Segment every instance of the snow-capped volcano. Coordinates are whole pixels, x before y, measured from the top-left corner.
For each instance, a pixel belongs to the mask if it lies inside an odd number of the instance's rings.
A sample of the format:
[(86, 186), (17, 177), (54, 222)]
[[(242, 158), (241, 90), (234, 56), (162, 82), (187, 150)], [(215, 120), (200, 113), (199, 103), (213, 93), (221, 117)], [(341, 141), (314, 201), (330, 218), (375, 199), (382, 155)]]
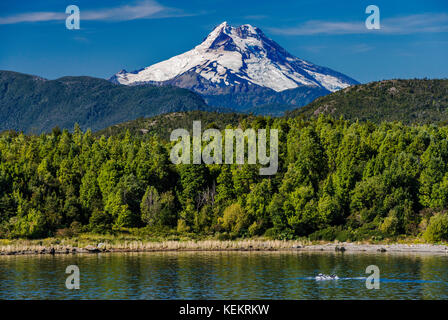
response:
[(233, 27), (224, 22), (212, 31), (201, 44), (189, 51), (145, 68), (134, 72), (127, 72), (123, 70), (113, 76), (110, 80), (117, 83), (128, 85), (145, 84), (171, 84), (190, 89), (206, 96), (212, 94), (229, 94), (228, 90), (224, 92), (218, 91), (233, 86), (232, 90), (240, 92), (250, 90), (251, 87), (261, 87), (280, 92), (290, 89), (303, 88), (318, 88), (329, 92), (333, 92), (358, 82), (342, 74), (327, 68), (318, 66), (293, 56), (275, 42), (264, 35), (261, 30), (248, 24), (237, 27)]

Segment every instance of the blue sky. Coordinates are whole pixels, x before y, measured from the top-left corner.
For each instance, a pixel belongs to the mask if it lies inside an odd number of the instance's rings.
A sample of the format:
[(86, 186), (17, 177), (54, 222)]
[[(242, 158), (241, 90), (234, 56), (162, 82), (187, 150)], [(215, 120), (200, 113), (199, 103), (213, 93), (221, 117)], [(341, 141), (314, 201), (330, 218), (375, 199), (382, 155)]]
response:
[[(329, 67), (348, 75), (361, 82), (395, 78), (448, 78), (448, 0), (401, 1), (385, 0), (332, 1), (306, 0), (302, 1), (226, 0), (137, 0), (133, 1), (63, 0), (1, 0), (0, 5), (0, 69), (39, 75), (51, 79), (66, 75), (85, 75), (107, 78), (123, 68), (130, 71), (144, 67), (189, 50), (201, 42), (214, 27), (224, 21), (234, 25), (249, 23), (260, 28), (269, 36), (294, 55), (320, 65)], [(65, 8), (72, 4), (77, 5), (81, 12), (81, 30), (68, 30), (65, 26)], [(380, 8), (381, 30), (367, 30), (364, 25), (367, 15), (364, 10), (372, 3)]]

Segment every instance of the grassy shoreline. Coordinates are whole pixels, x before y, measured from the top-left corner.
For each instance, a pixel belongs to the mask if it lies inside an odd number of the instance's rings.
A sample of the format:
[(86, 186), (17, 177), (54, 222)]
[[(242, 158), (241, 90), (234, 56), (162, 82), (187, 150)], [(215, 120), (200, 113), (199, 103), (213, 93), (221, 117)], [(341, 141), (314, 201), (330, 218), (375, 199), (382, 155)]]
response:
[(167, 239), (141, 239), (134, 237), (121, 237), (89, 235), (73, 238), (50, 238), (38, 240), (24, 240), (18, 239), (12, 240), (0, 239), (0, 255), (52, 254), (100, 253), (105, 252), (141, 252), (174, 251), (294, 251), (359, 252), (396, 252), (409, 253), (418, 252), (427, 253), (448, 254), (448, 244), (431, 244), (425, 243), (418, 239), (409, 239), (397, 241), (366, 242), (354, 242), (348, 243), (301, 240), (271, 240), (262, 238), (254, 239), (224, 240), (206, 239), (202, 240), (180, 239), (171, 240)]

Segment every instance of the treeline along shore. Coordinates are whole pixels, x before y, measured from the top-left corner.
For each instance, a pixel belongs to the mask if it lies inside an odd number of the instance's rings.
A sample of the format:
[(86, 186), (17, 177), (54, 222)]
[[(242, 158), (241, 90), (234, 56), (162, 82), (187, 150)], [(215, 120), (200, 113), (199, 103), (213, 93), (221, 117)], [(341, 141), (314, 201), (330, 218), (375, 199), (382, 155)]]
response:
[(107, 137), (98, 137), (75, 126), (73, 132), (56, 128), (49, 134), (31, 135), (8, 131), (0, 134), (0, 239), (41, 239), (49, 237), (68, 238), (88, 233), (105, 235), (136, 234), (144, 239), (146, 234), (156, 234), (162, 241), (187, 236), (194, 239), (234, 240), (262, 237), (275, 240), (294, 240), (354, 242), (367, 240), (374, 241), (414, 238), (434, 244), (448, 239), (448, 125), (405, 125), (398, 122), (354, 122), (322, 115), (314, 119), (257, 117), (242, 120), (234, 127), (259, 129), (278, 130), (278, 171), (275, 175), (264, 176), (259, 174), (260, 164), (172, 164), (168, 157), (174, 142), (164, 140), (156, 135), (133, 135), (128, 132)]

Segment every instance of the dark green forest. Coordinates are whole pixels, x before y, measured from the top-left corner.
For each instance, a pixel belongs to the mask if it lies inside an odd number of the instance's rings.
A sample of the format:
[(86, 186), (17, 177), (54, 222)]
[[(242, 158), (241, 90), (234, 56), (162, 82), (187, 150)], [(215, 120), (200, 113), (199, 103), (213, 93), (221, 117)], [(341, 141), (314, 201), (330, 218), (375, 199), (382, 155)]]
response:
[(178, 128), (185, 128), (191, 132), (193, 121), (200, 120), (204, 128), (214, 128), (222, 130), (229, 126), (236, 126), (244, 119), (251, 121), (255, 119), (255, 116), (246, 114), (230, 112), (226, 113), (201, 111), (176, 112), (159, 115), (149, 118), (140, 118), (111, 126), (105, 129), (94, 132), (94, 136), (99, 137), (103, 135), (107, 138), (111, 136), (115, 136), (124, 137), (128, 130), (132, 135), (137, 135), (144, 139), (154, 135), (156, 135), (165, 140), (169, 140), (171, 132)]
[[(212, 111), (229, 114), (224, 118), (217, 117), (215, 123), (218, 127), (229, 124), (234, 125), (240, 118), (251, 117), (251, 113), (257, 115), (281, 116), (286, 112), (289, 117), (315, 118), (322, 114), (329, 114), (336, 118), (343, 117), (348, 120), (371, 121), (378, 124), (384, 121), (400, 121), (406, 124), (422, 124), (433, 123), (444, 125), (448, 123), (448, 79), (432, 79), (388, 80), (352, 86), (327, 95), (327, 90), (314, 88), (301, 88), (285, 90), (278, 94), (279, 100), (275, 99), (264, 105), (258, 103), (267, 97), (262, 94), (272, 90), (266, 88), (251, 94), (244, 93), (214, 96), (214, 106), (222, 103), (231, 108), (230, 101), (250, 102), (244, 113), (230, 113), (231, 109), (225, 109), (207, 105), (202, 97), (188, 90), (170, 86), (153, 86), (149, 85), (135, 86), (118, 85), (106, 80), (92, 77), (64, 77), (52, 80), (16, 72), (0, 70), (0, 130), (14, 130), (37, 134), (50, 131), (55, 126), (72, 129), (77, 122), (83, 130), (91, 129), (95, 132), (102, 129), (101, 134), (110, 135), (127, 126), (132, 131), (137, 125), (144, 131), (162, 130), (162, 135), (169, 131), (158, 125), (162, 122), (168, 125), (174, 125), (172, 119), (166, 120), (167, 115), (176, 112), (189, 112), (194, 115), (194, 111)], [(288, 112), (306, 102), (310, 104)], [(209, 117), (211, 123), (214, 112)], [(231, 99), (224, 103), (226, 97)], [(143, 132), (134, 131), (139, 135)], [(153, 120), (158, 124), (152, 124)]]
[[(168, 157), (172, 144), (155, 132), (137, 135), (128, 130), (124, 134), (95, 136), (91, 131), (82, 132), (78, 125), (72, 131), (55, 129), (49, 134), (27, 135), (11, 131), (2, 133), (0, 137), (0, 238), (41, 238), (63, 234), (72, 235), (84, 232), (101, 233), (131, 232), (136, 229), (143, 233), (184, 234), (221, 239), (262, 236), (279, 239), (306, 237), (312, 240), (376, 240), (405, 237), (421, 237), (431, 242), (448, 239), (448, 149), (448, 126), (423, 125), (413, 126), (396, 123), (353, 122), (322, 115), (316, 119), (255, 117), (239, 119), (234, 127), (279, 129), (279, 172), (272, 176), (259, 176), (257, 165), (172, 165)], [(225, 124), (217, 116), (214, 123)]]
[(408, 124), (424, 124), (435, 123), (444, 125), (448, 123), (448, 79), (397, 79), (393, 80), (386, 80), (351, 86), (325, 96), (318, 98), (306, 106), (288, 113), (292, 117), (301, 116), (306, 118), (319, 116), (321, 114), (329, 114), (337, 118), (342, 116), (346, 119), (354, 121), (358, 120), (363, 121), (369, 120), (376, 123), (380, 123), (384, 121), (398, 121)]
[(114, 84), (104, 79), (83, 76), (77, 77), (64, 77), (54, 80), (48, 80), (35, 76), (9, 71), (0, 71), (0, 130), (15, 130), (38, 134), (42, 132), (49, 132), (53, 127), (72, 128), (76, 122), (84, 129), (99, 130), (115, 124), (141, 117), (149, 117), (168, 112), (196, 110), (214, 110), (214, 108), (207, 106), (200, 96), (188, 90), (175, 87), (137, 86), (128, 86)]

